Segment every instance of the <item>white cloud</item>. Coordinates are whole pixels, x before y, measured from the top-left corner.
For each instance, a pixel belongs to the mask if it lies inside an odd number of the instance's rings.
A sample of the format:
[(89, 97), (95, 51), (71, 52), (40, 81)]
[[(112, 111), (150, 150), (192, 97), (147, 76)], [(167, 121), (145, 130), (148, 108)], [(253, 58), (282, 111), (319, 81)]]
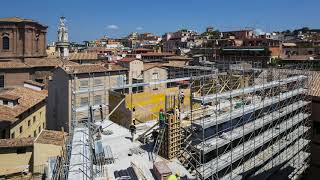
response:
[(139, 26), (140, 27), (136, 27), (136, 30), (143, 30), (143, 27)]
[(120, 28), (116, 25), (112, 24), (110, 25), (109, 26), (108, 24), (107, 29), (112, 29), (115, 30)]

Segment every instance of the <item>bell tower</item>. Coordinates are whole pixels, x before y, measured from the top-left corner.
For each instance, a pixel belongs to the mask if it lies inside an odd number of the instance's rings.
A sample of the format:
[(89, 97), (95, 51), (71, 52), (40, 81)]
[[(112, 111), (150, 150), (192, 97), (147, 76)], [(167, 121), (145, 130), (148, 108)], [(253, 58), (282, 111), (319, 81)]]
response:
[(56, 51), (59, 57), (63, 59), (67, 59), (69, 55), (69, 46), (70, 44), (68, 38), (68, 30), (65, 24), (65, 17), (60, 17), (60, 23), (58, 29), (58, 39), (56, 43)]

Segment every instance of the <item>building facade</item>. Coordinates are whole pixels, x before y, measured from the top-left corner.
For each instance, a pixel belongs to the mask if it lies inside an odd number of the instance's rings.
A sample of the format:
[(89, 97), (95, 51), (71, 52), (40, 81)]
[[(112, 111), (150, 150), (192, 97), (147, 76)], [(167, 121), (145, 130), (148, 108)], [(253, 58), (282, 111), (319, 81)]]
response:
[(32, 89), (24, 87), (15, 87), (17, 88), (4, 89), (0, 91), (0, 125), (1, 139), (9, 139), (29, 137), (36, 137), (46, 126), (45, 120), (46, 116), (46, 101), (47, 93), (41, 90), (39, 91)]
[(126, 84), (127, 74), (127, 70), (124, 68), (116, 68), (116, 66), (112, 69), (108, 69), (100, 65), (88, 64), (84, 65), (71, 65), (57, 68), (53, 74), (53, 78), (49, 83), (49, 89), (48, 106), (47, 117), (48, 129), (58, 130), (63, 127), (68, 133), (72, 124), (81, 121), (87, 121), (89, 117), (89, 110), (91, 106), (94, 111), (93, 114), (93, 119), (96, 121), (101, 120), (101, 113), (104, 118), (108, 118), (107, 115), (109, 111), (108, 103), (109, 101), (109, 90), (113, 89), (114, 90), (122, 90), (124, 85)]

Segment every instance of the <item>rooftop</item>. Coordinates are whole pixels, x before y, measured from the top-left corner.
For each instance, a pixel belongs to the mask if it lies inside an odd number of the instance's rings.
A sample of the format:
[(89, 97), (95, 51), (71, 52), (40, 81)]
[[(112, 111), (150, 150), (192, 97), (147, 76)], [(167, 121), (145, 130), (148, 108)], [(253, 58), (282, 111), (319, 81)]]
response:
[(188, 57), (182, 56), (172, 56), (168, 57), (164, 57), (164, 59), (169, 60), (191, 60), (193, 59)]
[(129, 57), (126, 57), (117, 61), (121, 62), (125, 62), (124, 63), (130, 62), (134, 60), (141, 60), (136, 58), (131, 57), (133, 58)]
[(29, 84), (34, 86), (41, 87), (41, 88), (45, 86), (45, 84), (41, 83), (31, 80), (26, 80), (25, 83)]
[(34, 138), (30, 137), (26, 138), (22, 138), (8, 139), (0, 139), (0, 148), (18, 147), (22, 147), (33, 146)]
[(56, 67), (64, 65), (74, 65), (78, 63), (76, 63), (71, 61), (58, 59), (51, 56), (43, 58), (25, 58), (23, 62), (15, 60), (11, 60), (9, 59), (5, 61), (0, 61), (0, 69), (22, 69), (40, 67)]
[(42, 130), (42, 131), (38, 137), (36, 138), (35, 143), (45, 144), (49, 144), (61, 146), (64, 144), (65, 138), (67, 134), (60, 131), (44, 130)]
[(98, 54), (94, 53), (73, 53), (69, 54), (69, 59), (72, 60), (97, 60), (98, 58)]
[[(130, 171), (130, 167), (134, 166), (141, 170), (140, 172), (143, 173), (144, 177), (151, 180), (154, 178), (150, 170), (153, 169), (153, 163), (161, 162), (166, 163), (172, 172), (179, 172), (181, 176), (188, 175), (186, 176), (191, 177), (190, 173), (175, 159), (171, 160), (167, 160), (159, 156), (152, 157), (152, 153), (148, 148), (143, 146), (139, 141), (133, 141), (132, 143), (129, 137), (131, 137), (129, 130), (117, 124), (107, 120), (102, 123), (102, 127), (106, 130), (108, 130), (113, 133), (109, 135), (102, 135), (101, 140), (104, 146), (109, 146), (111, 150), (113, 156), (115, 160), (113, 164), (108, 164), (106, 170), (107, 168), (108, 173), (105, 173), (108, 175), (107, 179), (116, 179), (118, 172), (123, 172)], [(136, 137), (144, 132), (149, 128), (154, 125), (155, 121), (144, 123), (137, 125), (137, 134), (134, 136)]]
[(50, 144), (54, 145), (61, 146), (64, 144), (64, 136), (68, 135), (67, 134), (60, 131), (44, 130), (42, 130), (40, 134), (35, 138), (31, 137), (25, 138), (3, 139), (0, 139), (0, 148), (5, 148), (24, 147), (32, 146), (35, 144), (33, 143), (46, 144)]
[(17, 61), (5, 61), (1, 62), (0, 60), (0, 69), (17, 69), (26, 68), (30, 68), (29, 66), (24, 63)]
[(101, 65), (95, 64), (79, 64), (75, 65), (68, 65), (64, 66), (64, 69), (66, 73), (71, 74), (77, 74), (86, 73), (103, 72), (107, 72), (108, 70), (108, 69)]
[(164, 53), (166, 52), (161, 53), (149, 52), (147, 53), (142, 53), (141, 55), (142, 57), (149, 56), (175, 56), (175, 54), (169, 53)]
[(31, 19), (27, 19), (18, 17), (7, 17), (5, 18), (0, 18), (0, 23), (4, 23), (8, 22), (13, 23), (24, 23), (22, 22), (27, 23), (35, 23), (42, 26), (46, 27), (48, 26), (45, 26)]
[(15, 99), (19, 98), (18, 100), (18, 104), (13, 107), (10, 107), (6, 105), (0, 105), (0, 120), (5, 121), (11, 121), (12, 123), (18, 120), (18, 116), (22, 113), (26, 111), (37, 104), (46, 99), (47, 95), (47, 91), (38, 91), (23, 87), (15, 87), (17, 88), (4, 89), (0, 91), (0, 96), (5, 97), (10, 97), (11, 99)]

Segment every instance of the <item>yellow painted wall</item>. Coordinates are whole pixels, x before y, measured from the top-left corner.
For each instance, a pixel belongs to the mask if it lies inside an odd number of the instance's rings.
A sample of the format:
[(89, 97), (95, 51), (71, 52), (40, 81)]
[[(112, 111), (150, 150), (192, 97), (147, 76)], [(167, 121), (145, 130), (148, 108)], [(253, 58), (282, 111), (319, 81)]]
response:
[[(42, 107), (33, 113), (28, 116), (19, 123), (10, 129), (10, 138), (13, 131), (15, 134), (15, 138), (32, 137), (34, 137), (34, 131), (36, 131), (37, 136), (45, 126), (46, 118), (46, 106), (42, 106)], [(22, 133), (20, 133), (20, 128), (22, 125), (23, 129)], [(30, 119), (30, 126), (28, 126), (28, 122)], [(35, 122), (33, 122), (33, 117), (35, 117)], [(40, 126), (40, 130), (39, 132), (39, 128)]]
[[(133, 117), (137, 119), (138, 121), (145, 122), (145, 121), (158, 119), (158, 114), (161, 108), (164, 109), (165, 105), (165, 96), (168, 95), (179, 94), (179, 90), (178, 87), (168, 88), (162, 91), (152, 92), (146, 92), (131, 94), (126, 95), (126, 101), (125, 101), (127, 109), (132, 109), (133, 106), (137, 110), (133, 113)], [(184, 93), (185, 97), (183, 109), (185, 111), (189, 110), (190, 102), (190, 90), (188, 89), (184, 89), (182, 90)]]
[[(27, 150), (26, 153), (18, 154), (16, 152), (16, 148), (9, 148), (11, 149), (5, 148), (0, 148), (0, 169), (5, 168), (13, 168), (19, 166), (29, 165), (31, 161), (32, 155), (32, 147), (27, 147), (26, 150)], [(0, 173), (1, 175), (1, 171)]]
[(34, 163), (33, 162), (34, 169), (34, 173), (35, 173), (39, 170), (41, 170), (42, 169), (38, 167), (42, 167), (45, 163), (46, 165), (49, 157), (53, 157), (60, 156), (61, 154), (62, 147), (60, 146), (49, 144), (43, 144), (35, 143), (34, 146), (34, 155), (33, 159)]

